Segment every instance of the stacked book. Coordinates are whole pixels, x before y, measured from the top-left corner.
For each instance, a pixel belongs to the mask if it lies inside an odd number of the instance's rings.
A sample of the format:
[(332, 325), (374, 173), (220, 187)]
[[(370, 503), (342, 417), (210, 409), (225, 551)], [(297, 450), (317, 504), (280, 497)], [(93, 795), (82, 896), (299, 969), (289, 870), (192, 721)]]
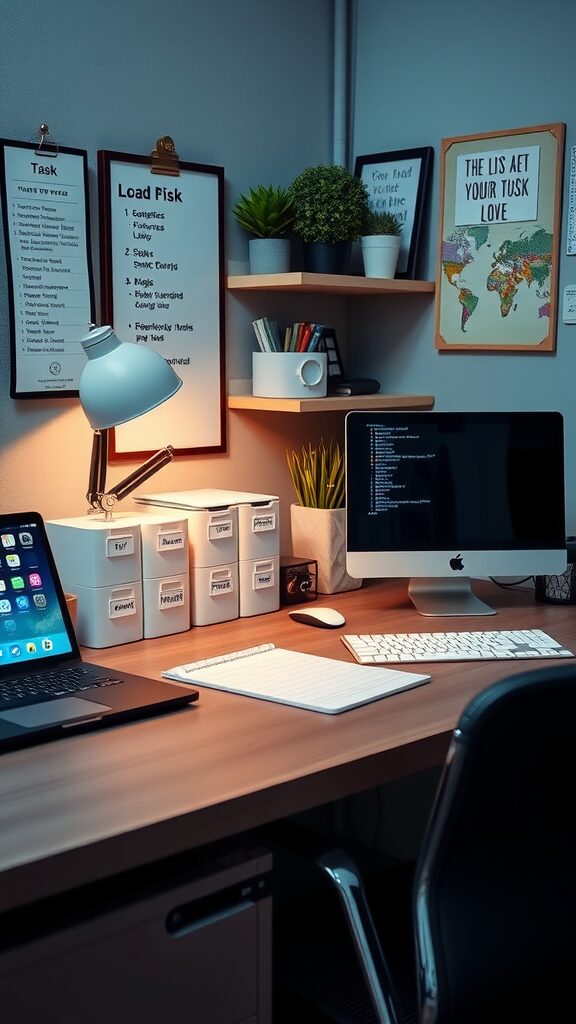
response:
[(325, 325), (303, 321), (296, 322), (286, 327), (282, 339), (277, 322), (268, 320), (267, 316), (253, 321), (253, 326), (260, 349), (264, 352), (312, 352), (319, 349)]

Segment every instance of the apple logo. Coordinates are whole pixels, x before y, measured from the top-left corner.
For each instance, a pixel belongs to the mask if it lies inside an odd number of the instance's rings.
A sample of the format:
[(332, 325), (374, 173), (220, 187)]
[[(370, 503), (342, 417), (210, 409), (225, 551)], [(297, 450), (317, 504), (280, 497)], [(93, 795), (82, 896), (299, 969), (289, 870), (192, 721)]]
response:
[(452, 570), (462, 571), (464, 567), (463, 560), (460, 554), (450, 559), (449, 564)]

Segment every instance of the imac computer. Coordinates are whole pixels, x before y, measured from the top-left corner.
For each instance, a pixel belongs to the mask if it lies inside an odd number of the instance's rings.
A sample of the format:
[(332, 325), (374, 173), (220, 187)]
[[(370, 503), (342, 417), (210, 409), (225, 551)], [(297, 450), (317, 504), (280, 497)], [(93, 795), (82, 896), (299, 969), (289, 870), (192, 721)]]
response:
[(364, 578), (408, 577), (409, 595), (417, 610), (424, 615), (448, 615), (495, 614), (471, 592), (469, 577), (506, 577), (562, 574), (566, 568), (563, 419), (559, 412), (415, 412), (354, 411), (347, 414), (345, 427), (347, 518), (346, 558), (349, 575)]

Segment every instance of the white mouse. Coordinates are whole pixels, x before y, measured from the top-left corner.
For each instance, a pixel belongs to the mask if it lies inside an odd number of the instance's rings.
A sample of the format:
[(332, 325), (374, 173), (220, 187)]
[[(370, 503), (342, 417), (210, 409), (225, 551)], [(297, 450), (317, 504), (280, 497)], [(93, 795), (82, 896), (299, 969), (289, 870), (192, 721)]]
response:
[(341, 613), (331, 608), (322, 606), (313, 606), (311, 605), (304, 609), (297, 609), (289, 612), (289, 616), (296, 621), (308, 625), (324, 628), (336, 628), (345, 624), (345, 618)]

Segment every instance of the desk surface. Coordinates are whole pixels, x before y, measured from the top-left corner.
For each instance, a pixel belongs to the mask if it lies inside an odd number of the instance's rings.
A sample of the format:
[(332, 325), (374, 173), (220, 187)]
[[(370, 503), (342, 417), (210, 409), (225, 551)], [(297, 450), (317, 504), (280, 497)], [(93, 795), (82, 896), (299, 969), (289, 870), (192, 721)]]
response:
[[(0, 911), (201, 845), (441, 763), (460, 711), (474, 694), (500, 677), (544, 665), (543, 661), (436, 663), (421, 669), (431, 673), (431, 683), (333, 717), (201, 687), (197, 705), (154, 719), (121, 725), (0, 756)], [(541, 627), (574, 651), (576, 623), (573, 607), (538, 604), (531, 593), (500, 589), (487, 582), (477, 582), (474, 589), (500, 613), (492, 618), (422, 619), (408, 601), (405, 584), (391, 581), (365, 584), (361, 590), (319, 599), (344, 613), (347, 625), (337, 630), (320, 630), (292, 622), (286, 611), (194, 629), (184, 634), (102, 650), (84, 650), (87, 660), (159, 678), (162, 669), (191, 660), (266, 642), (352, 662), (340, 638), (340, 633), (451, 629), (518, 628)]]

